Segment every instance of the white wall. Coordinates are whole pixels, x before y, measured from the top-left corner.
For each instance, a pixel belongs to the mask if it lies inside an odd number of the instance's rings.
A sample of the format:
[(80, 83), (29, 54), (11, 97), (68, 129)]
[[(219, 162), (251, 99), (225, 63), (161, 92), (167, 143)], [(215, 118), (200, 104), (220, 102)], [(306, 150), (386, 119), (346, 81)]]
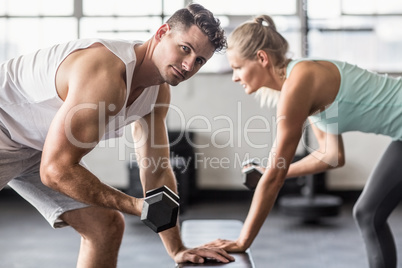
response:
[(342, 190), (357, 190), (362, 189), (371, 172), (382, 155), (382, 154), (391, 141), (390, 137), (386, 137), (372, 134), (367, 134), (354, 132), (352, 133), (346, 133), (342, 135), (344, 142), (346, 157), (346, 165), (341, 168), (332, 170), (328, 172), (327, 180), (329, 189)]
[[(231, 82), (231, 74), (227, 74), (200, 74), (172, 89), (172, 108), (168, 116), (168, 127), (172, 130), (189, 130), (197, 132), (196, 137), (196, 165), (198, 173), (198, 186), (203, 189), (243, 189), (240, 164), (245, 159), (249, 157), (257, 157), (264, 162), (274, 141), (275, 125), (276, 120), (274, 110), (260, 107), (255, 97), (246, 95), (240, 85)], [(330, 189), (345, 190), (358, 189), (362, 188), (369, 174), (390, 140), (389, 138), (359, 133), (345, 133), (344, 138), (347, 163), (345, 167), (328, 172), (328, 181)], [(127, 167), (133, 152), (128, 130), (126, 136), (109, 144), (100, 144), (103, 148), (99, 148), (86, 157), (86, 161), (93, 171), (97, 175), (103, 180), (115, 186), (123, 188), (128, 185), (128, 174)], [(298, 152), (302, 152), (303, 148), (300, 144)], [(250, 132), (243, 132), (246, 128)]]
[[(172, 90), (172, 105), (180, 108), (180, 112), (185, 116), (185, 124), (179, 118), (178, 113), (170, 113), (168, 123), (171, 129), (183, 129), (183, 124), (187, 129), (198, 132), (196, 142), (200, 148), (196, 148), (197, 155), (196, 162), (199, 177), (198, 186), (202, 188), (242, 188), (240, 166), (242, 161), (251, 157), (265, 158), (268, 153), (268, 149), (272, 146), (274, 136), (271, 135), (275, 127), (274, 111), (260, 108), (257, 100), (252, 96), (247, 96), (244, 92), (243, 88), (231, 81), (231, 74), (200, 74)], [(245, 133), (244, 128), (254, 132)]]

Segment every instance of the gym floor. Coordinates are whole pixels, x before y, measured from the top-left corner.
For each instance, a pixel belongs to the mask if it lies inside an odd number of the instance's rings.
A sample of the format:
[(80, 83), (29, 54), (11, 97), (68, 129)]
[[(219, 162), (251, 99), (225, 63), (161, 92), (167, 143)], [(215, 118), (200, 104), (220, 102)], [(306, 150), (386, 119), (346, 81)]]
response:
[[(297, 219), (285, 216), (275, 209), (268, 218), (251, 248), (252, 254), (256, 267), (295, 268), (344, 268), (351, 267), (356, 268), (367, 267), (363, 243), (352, 218), (352, 208), (354, 199), (343, 204), (341, 216), (334, 218), (321, 220), (319, 224), (306, 224)], [(0, 268), (55, 268), (68, 268), (75, 267), (80, 238), (76, 232), (70, 228), (54, 230), (45, 221), (31, 206), (10, 190), (6, 189), (0, 192)], [(174, 267), (174, 263), (166, 253), (158, 236), (140, 222), (137, 217), (126, 216), (126, 225), (125, 236), (121, 247), (118, 268), (141, 267), (151, 268)], [(245, 197), (241, 200), (199, 202), (188, 207), (180, 220), (191, 219), (237, 219), (244, 220), (248, 210), (250, 199)], [(398, 248), (398, 252), (402, 253), (402, 206), (399, 206), (391, 216), (389, 222), (393, 230)], [(402, 267), (401, 261), (398, 267)]]

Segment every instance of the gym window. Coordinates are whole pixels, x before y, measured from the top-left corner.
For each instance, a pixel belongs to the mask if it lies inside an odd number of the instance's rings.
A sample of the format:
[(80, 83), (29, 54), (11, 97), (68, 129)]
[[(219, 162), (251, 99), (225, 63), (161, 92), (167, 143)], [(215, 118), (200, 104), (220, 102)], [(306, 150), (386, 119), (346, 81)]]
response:
[[(255, 15), (265, 13), (273, 16), (279, 31), (289, 40), (291, 56), (295, 58), (305, 55), (302, 44), (303, 36), (301, 23), (303, 15), (300, 11), (300, 5), (307, 4), (308, 33), (306, 38), (308, 46), (308, 56), (343, 60), (358, 64), (363, 67), (382, 72), (401, 73), (402, 69), (400, 61), (402, 57), (402, 33), (395, 25), (402, 25), (402, 1), (388, 0), (277, 0), (252, 0), (232, 2), (211, 0), (198, 0), (197, 2), (205, 6), (221, 19), (223, 25), (228, 33), (239, 24)], [(44, 47), (78, 38), (94, 37), (145, 40), (151, 37), (155, 30), (176, 10), (186, 5), (190, 0), (149, 0), (141, 2), (130, 0), (0, 0), (0, 62), (8, 59)], [(227, 71), (226, 59), (222, 55), (214, 58), (201, 70), (205, 72)]]
[(308, 14), (310, 30), (308, 35), (309, 45), (309, 56), (336, 59), (347, 61), (378, 72), (397, 73), (402, 73), (402, 65), (401, 61), (402, 57), (402, 33), (396, 25), (402, 25), (402, 1), (388, 0), (308, 0)]
[(150, 38), (156, 29), (176, 10), (185, 6), (185, 0), (149, 0), (140, 3), (132, 0), (56, 0), (0, 0), (0, 62), (19, 55), (29, 53), (43, 47), (72, 40), (78, 38), (87, 38), (91, 37), (125, 39), (144, 40)]

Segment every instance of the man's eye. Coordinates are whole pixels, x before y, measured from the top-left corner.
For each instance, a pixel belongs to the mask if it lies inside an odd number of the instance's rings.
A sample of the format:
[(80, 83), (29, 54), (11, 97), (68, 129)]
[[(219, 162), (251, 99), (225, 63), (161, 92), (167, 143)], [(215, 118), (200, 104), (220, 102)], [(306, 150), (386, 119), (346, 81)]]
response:
[(186, 46), (183, 45), (182, 48), (185, 52), (189, 52), (190, 50), (190, 48)]
[(203, 59), (199, 58), (197, 58), (196, 61), (198, 64), (203, 65), (204, 63)]

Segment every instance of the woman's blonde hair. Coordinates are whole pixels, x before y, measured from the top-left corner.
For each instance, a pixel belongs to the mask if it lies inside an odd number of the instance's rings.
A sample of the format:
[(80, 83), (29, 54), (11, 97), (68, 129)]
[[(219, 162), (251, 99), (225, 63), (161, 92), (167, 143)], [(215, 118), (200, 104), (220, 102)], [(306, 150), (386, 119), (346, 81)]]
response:
[(256, 98), (259, 99), (260, 103), (260, 106), (263, 107), (265, 106), (269, 108), (273, 108), (277, 106), (278, 100), (279, 102), (281, 92), (267, 87), (261, 87), (256, 93)]
[[(244, 23), (239, 26), (232, 32), (228, 38), (228, 50), (235, 49), (240, 55), (242, 57), (246, 59), (253, 60), (257, 57), (257, 53), (260, 49), (264, 51), (270, 56), (273, 67), (277, 70), (280, 70), (288, 64), (290, 60), (287, 56), (289, 46), (287, 40), (277, 31), (275, 23), (269, 15), (259, 15), (252, 20)], [(263, 87), (257, 91), (257, 95), (260, 99), (261, 106), (267, 105), (267, 106), (271, 107), (276, 105), (279, 98), (280, 92), (269, 88)]]

